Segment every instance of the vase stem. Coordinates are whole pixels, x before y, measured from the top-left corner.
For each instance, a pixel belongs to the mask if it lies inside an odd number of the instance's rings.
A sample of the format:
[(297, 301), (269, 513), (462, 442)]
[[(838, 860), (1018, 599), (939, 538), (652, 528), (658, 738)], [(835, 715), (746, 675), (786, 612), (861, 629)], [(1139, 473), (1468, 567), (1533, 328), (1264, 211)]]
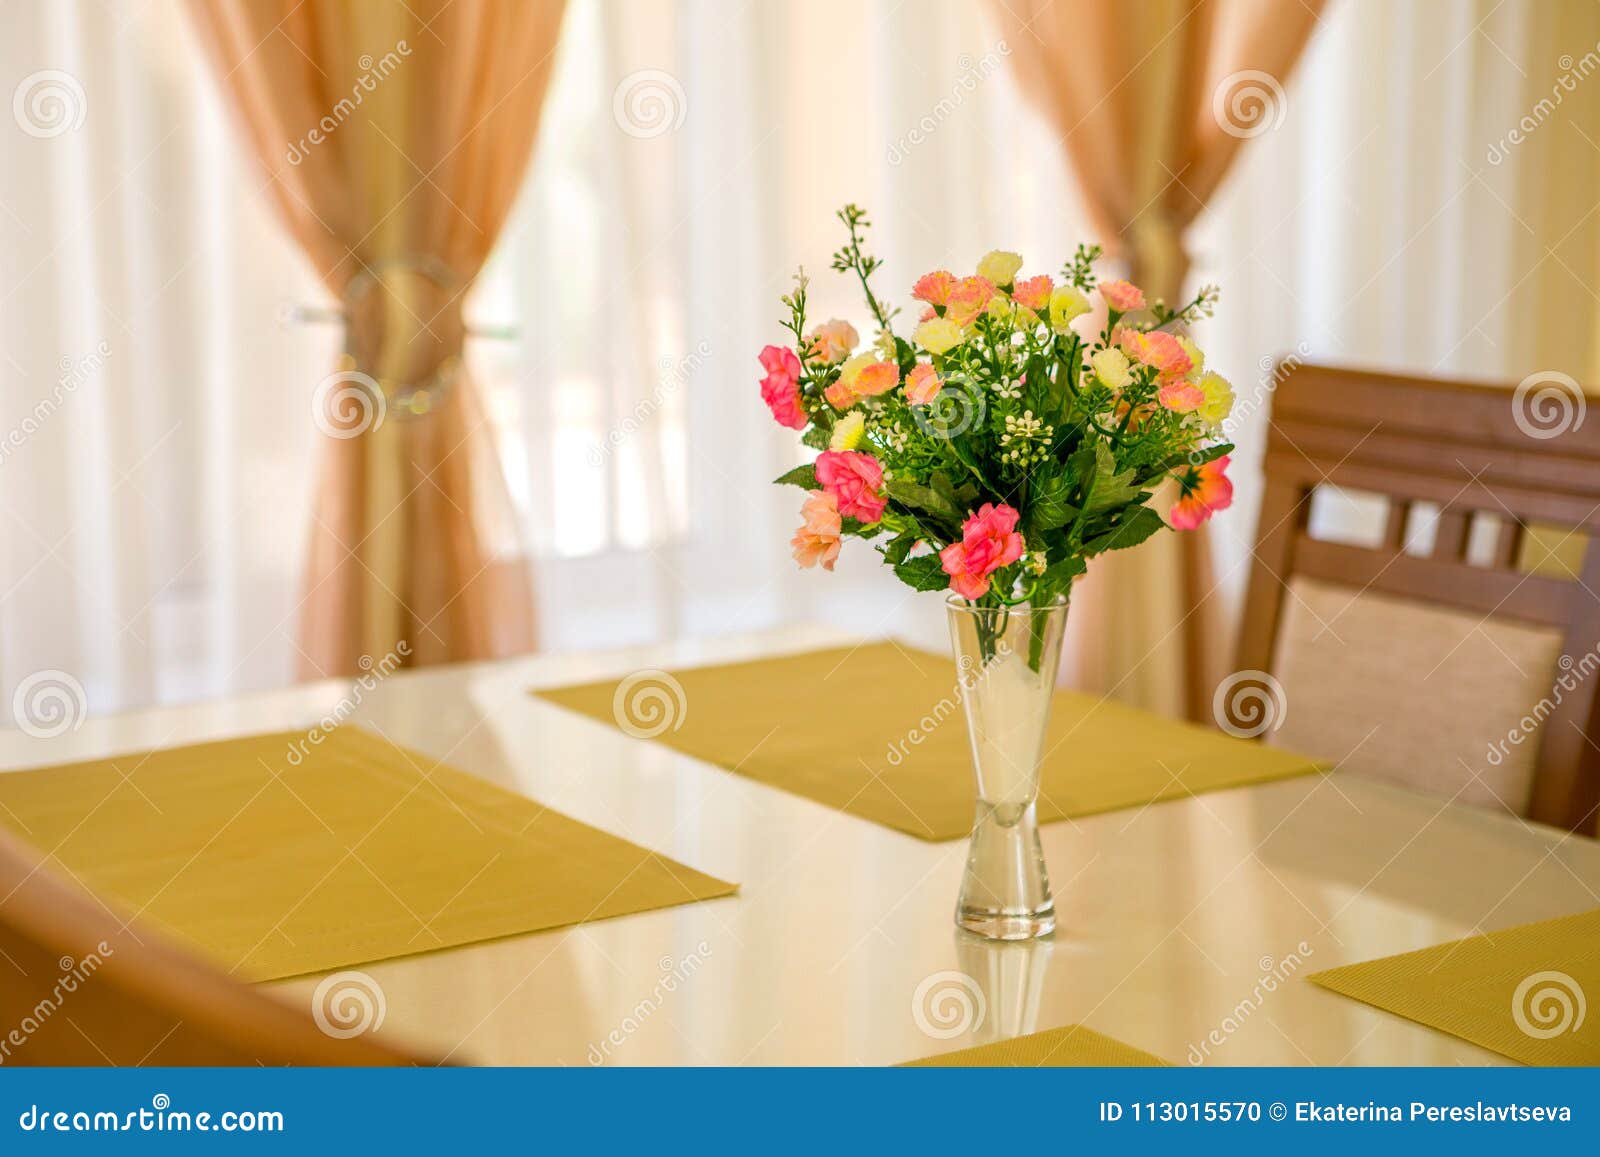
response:
[(980, 607), (952, 598), (949, 608), (975, 773), (977, 805), (968, 858), (955, 918), (960, 927), (990, 939), (1019, 940), (1049, 935), (1055, 929), (1055, 912), (1036, 820), (1039, 770), (1067, 610), (1065, 599), (1047, 607)]
[(1055, 928), (1054, 905), (1037, 827), (1035, 803), (1031, 801), (1024, 807), (990, 804), (980, 799), (955, 920), (961, 927), (990, 939), (1009, 940), (1029, 939), (1050, 934)]

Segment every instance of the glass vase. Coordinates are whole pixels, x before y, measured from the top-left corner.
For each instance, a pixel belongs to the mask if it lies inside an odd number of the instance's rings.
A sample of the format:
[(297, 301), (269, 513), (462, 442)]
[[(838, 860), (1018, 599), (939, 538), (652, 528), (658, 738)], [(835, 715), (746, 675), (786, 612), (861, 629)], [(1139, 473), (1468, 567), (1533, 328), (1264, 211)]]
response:
[(993, 940), (1024, 940), (1049, 935), (1055, 928), (1054, 906), (1038, 831), (1036, 813), (1041, 759), (1068, 608), (1065, 597), (1045, 606), (992, 607), (975, 605), (952, 595), (947, 603), (977, 786), (975, 819), (955, 920), (962, 929)]

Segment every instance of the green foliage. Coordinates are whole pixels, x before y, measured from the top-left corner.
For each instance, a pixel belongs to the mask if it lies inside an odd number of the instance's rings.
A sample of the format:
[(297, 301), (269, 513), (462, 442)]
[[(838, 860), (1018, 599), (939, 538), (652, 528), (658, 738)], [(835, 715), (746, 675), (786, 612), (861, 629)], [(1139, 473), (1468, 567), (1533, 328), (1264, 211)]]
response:
[(1137, 545), (1165, 527), (1165, 523), (1158, 513), (1146, 505), (1123, 509), (1120, 513), (1116, 525), (1109, 530), (1083, 543), (1083, 554), (1087, 557), (1111, 550), (1123, 549)]
[(808, 463), (797, 467), (785, 473), (774, 480), (774, 484), (783, 485), (794, 485), (810, 491), (819, 488), (815, 464)]
[(900, 579), (917, 591), (930, 591), (947, 589), (949, 584), (948, 576), (943, 570), (937, 554), (929, 554), (916, 557), (894, 565), (894, 571)]

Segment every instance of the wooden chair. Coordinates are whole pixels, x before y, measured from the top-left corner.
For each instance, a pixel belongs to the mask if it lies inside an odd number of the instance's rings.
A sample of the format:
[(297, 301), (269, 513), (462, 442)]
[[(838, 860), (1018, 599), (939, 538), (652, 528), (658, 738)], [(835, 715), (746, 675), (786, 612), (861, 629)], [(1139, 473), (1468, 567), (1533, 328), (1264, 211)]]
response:
[[(1600, 806), (1600, 715), (1600, 416), (1584, 422), (1582, 397), (1548, 382), (1510, 388), (1288, 363), (1279, 368), (1264, 466), (1265, 486), (1238, 656), (1239, 670), (1269, 672), (1283, 685), (1284, 725), (1271, 740), (1340, 762), (1343, 769), (1394, 779), (1468, 802), (1504, 807), (1554, 825), (1592, 833)], [(1312, 494), (1325, 485), (1388, 499), (1380, 535), (1359, 544), (1313, 536)], [(1587, 541), (1574, 574), (1552, 574), (1525, 566), (1542, 527), (1558, 528), (1552, 540)], [(1407, 529), (1426, 506), (1439, 510), (1431, 548), (1423, 552)]]
[(0, 829), (0, 1065), (394, 1065), (427, 1063), (364, 1035), (336, 1040), (319, 1029), (310, 1015), (229, 978), (142, 927), (117, 931), (122, 922), (90, 896), (56, 878), (44, 865), (44, 856)]

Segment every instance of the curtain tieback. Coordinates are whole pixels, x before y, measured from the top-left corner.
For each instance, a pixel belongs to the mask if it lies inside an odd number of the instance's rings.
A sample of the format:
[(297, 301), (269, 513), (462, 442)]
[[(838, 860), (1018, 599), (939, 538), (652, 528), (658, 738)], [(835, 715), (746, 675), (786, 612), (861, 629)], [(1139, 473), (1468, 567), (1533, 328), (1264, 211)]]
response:
[(1151, 209), (1134, 220), (1130, 229), (1133, 264), (1132, 279), (1142, 286), (1150, 296), (1166, 299), (1171, 304), (1176, 305), (1175, 297), (1181, 293), (1190, 262), (1183, 241), (1184, 230), (1162, 211)]

